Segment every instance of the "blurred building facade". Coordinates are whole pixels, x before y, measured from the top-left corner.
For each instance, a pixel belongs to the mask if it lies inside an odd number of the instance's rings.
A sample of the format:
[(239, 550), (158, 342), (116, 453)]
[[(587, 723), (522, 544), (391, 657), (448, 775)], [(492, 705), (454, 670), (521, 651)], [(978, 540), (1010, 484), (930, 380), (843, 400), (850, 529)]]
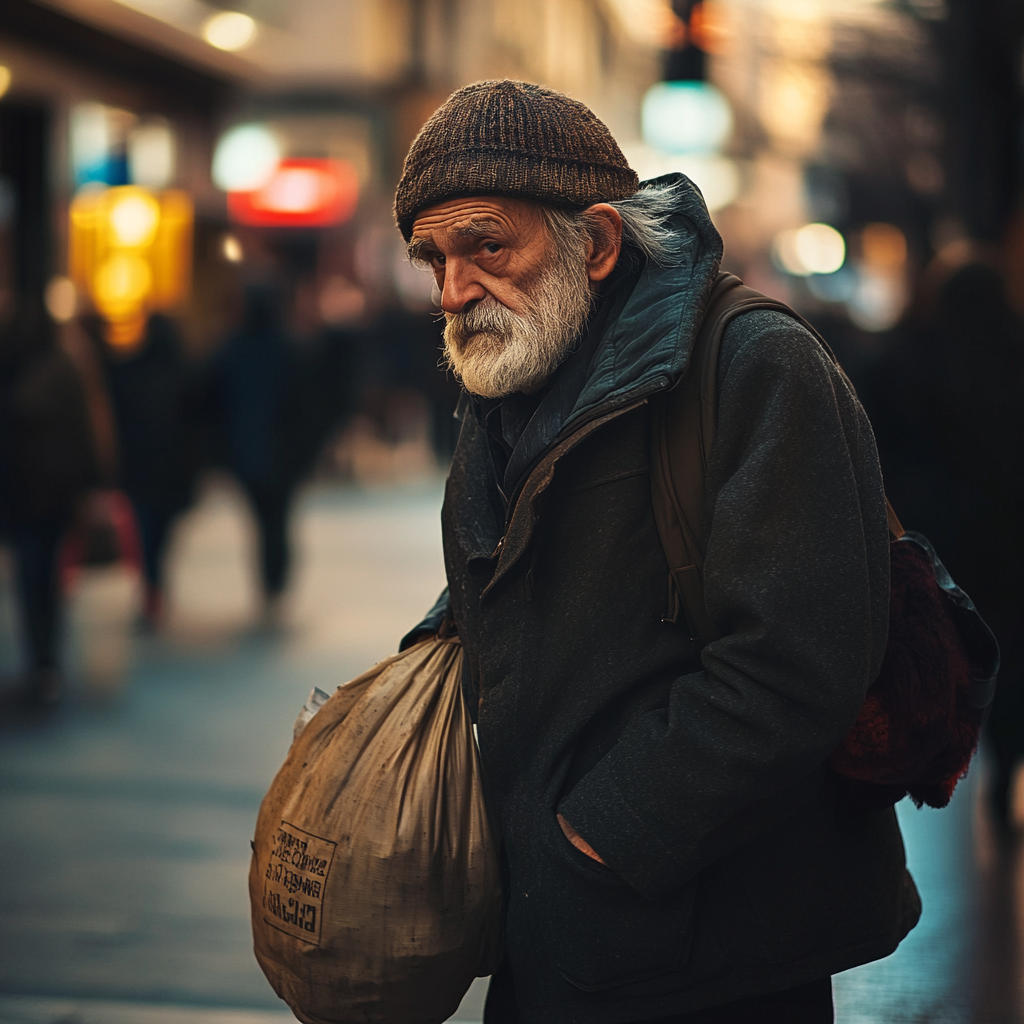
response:
[[(396, 299), (422, 305), (424, 287), (404, 269), (397, 269), (388, 220), (391, 196), (408, 143), (430, 112), (454, 88), (480, 78), (510, 76), (543, 81), (589, 102), (621, 135), (633, 136), (640, 97), (657, 73), (657, 39), (650, 26), (638, 27), (628, 6), (595, 0), (530, 0), (514, 5), (478, 0), (302, 0), (240, 4), (234, 13), (193, 0), (162, 4), (151, 0), (11, 0), (0, 13), (0, 61), (10, 78), (2, 105), (5, 122), (35, 117), (35, 155), (23, 145), (4, 147), (39, 165), (15, 190), (38, 224), (30, 234), (51, 239), (41, 252), (21, 254), (14, 262), (35, 262), (33, 288), (68, 270), (68, 205), (82, 185), (149, 184), (133, 176), (132, 151), (145, 145), (146, 131), (155, 153), (159, 125), (170, 130), (168, 166), (158, 186), (182, 188), (194, 202), (197, 224), (195, 291), (181, 313), (200, 347), (223, 330), (210, 292), (224, 272), (210, 263), (262, 263), (284, 252), (284, 262), (316, 273), (319, 305), (350, 319), (360, 300), (335, 279), (340, 273), (373, 307)], [(286, 159), (330, 159), (350, 163), (358, 179), (359, 205), (313, 235), (302, 228), (249, 232), (224, 246), (235, 220), (210, 174), (218, 137), (234, 125), (265, 124), (276, 135)], [(105, 169), (82, 167), (89, 134), (106, 134)], [(225, 37), (216, 20), (225, 13), (238, 18), (243, 36)], [(30, 198), (27, 180), (46, 181), (45, 197)]]
[[(705, 72), (728, 95), (734, 114), (734, 131), (726, 151), (739, 165), (741, 184), (734, 202), (717, 217), (727, 243), (727, 259), (756, 283), (789, 297), (803, 309), (841, 318), (867, 334), (881, 334), (898, 325), (912, 305), (916, 283), (937, 254), (969, 239), (999, 247), (1011, 293), (1022, 310), (1019, 229), (1024, 183), (1024, 9), (1002, 0), (911, 0), (887, 3), (862, 0), (805, 0), (782, 4), (764, 0), (723, 0), (713, 6), (719, 26)], [(832, 267), (821, 249), (829, 237), (792, 234), (807, 224), (834, 226), (843, 240)]]
[[(188, 296), (171, 310), (192, 353), (210, 352), (238, 320), (243, 286), (273, 278), (288, 296), (290, 328), (300, 337), (331, 329), (361, 333), (364, 375), (371, 386), (418, 391), (443, 412), (451, 402), (451, 385), (438, 381), (429, 278), (408, 265), (389, 212), (407, 144), (450, 90), (482, 78), (509, 76), (538, 81), (584, 100), (607, 122), (643, 178), (682, 169), (702, 188), (726, 241), (726, 266), (828, 324), (854, 377), (909, 314), (936, 257), (956, 261), (980, 242), (996, 254), (1013, 304), (1024, 310), (1024, 219), (1021, 214), (1024, 119), (1024, 12), (1013, 0), (496, 0), (242, 0), (230, 8), (195, 0), (9, 0), (0, 9), (0, 59), (7, 91), (0, 101), (0, 251), (0, 290), (44, 289), (72, 268), (69, 208), (81, 189), (133, 186), (182, 192), (195, 212)], [(216, 169), (229, 135), (262, 132), (278, 174), (236, 187)], [(50, 290), (50, 308), (58, 318), (92, 310), (98, 298), (79, 282)], [(242, 148), (242, 171), (251, 170), (254, 150)], [(325, 206), (312, 196), (319, 186), (335, 198)], [(392, 433), (410, 419), (408, 402)], [(391, 398), (377, 393), (378, 413)]]
[[(44, 294), (57, 321), (99, 313), (110, 344), (141, 344), (143, 315), (169, 313), (194, 358), (210, 353), (240, 320), (244, 287), (273, 282), (286, 296), (288, 331), (309, 341), (342, 332), (360, 349), (365, 419), (334, 459), (348, 473), (391, 452), (394, 472), (429, 464), (431, 446), (444, 457), (455, 441), (449, 420), (457, 388), (437, 371), (439, 331), (431, 318), (430, 279), (410, 266), (391, 220), (391, 202), (405, 152), (422, 123), (451, 90), (478, 79), (509, 76), (544, 82), (588, 102), (623, 140), (637, 139), (640, 98), (660, 74), (662, 34), (672, 12), (659, 0), (528, 0), (515, 4), (481, 0), (257, 0), (226, 9), (197, 0), (11, 0), (0, 9), (0, 64), (6, 71), (6, 93), (0, 101), (0, 162), (14, 234), (0, 232), (0, 290)], [(103, 277), (103, 251), (91, 262), (81, 259), (82, 240), (118, 235), (104, 228), (75, 229), (130, 206), (166, 209), (169, 197), (183, 196), (194, 213), (192, 256), (180, 270), (179, 301), (159, 301), (159, 269), (152, 261), (160, 239), (113, 250)], [(273, 148), (271, 177), (248, 180), (261, 146)], [(329, 209), (311, 195), (333, 190)]]
[[(909, 304), (909, 279), (947, 244), (966, 238), (1006, 244), (1015, 302), (1024, 303), (1024, 229), (1010, 230), (1021, 196), (1024, 13), (1011, 0), (706, 0), (521, 0), (244, 0), (230, 10), (198, 0), (8, 0), (0, 14), (0, 62), (9, 72), (2, 111), (7, 132), (26, 132), (22, 145), (5, 144), (5, 178), (45, 178), (48, 188), (24, 191), (24, 216), (41, 222), (17, 260), (34, 279), (67, 271), (67, 206), (76, 189), (90, 181), (74, 151), (91, 129), (109, 133), (108, 186), (130, 183), (132, 146), (159, 149), (159, 126), (170, 127), (171, 163), (162, 183), (189, 193), (197, 214), (197, 289), (186, 320), (198, 344), (219, 331), (216, 262), (259, 263), (278, 249), (316, 274), (314, 313), (350, 317), (362, 298), (372, 309), (396, 299), (422, 306), (425, 286), (399, 264), (386, 215), (405, 149), (421, 123), (451, 89), (482, 78), (510, 76), (539, 81), (584, 100), (609, 124), (643, 175), (671, 169), (689, 170), (715, 207), (734, 267), (812, 307), (824, 305), (870, 333), (896, 324)], [(217, 139), (227, 129), (246, 122), (269, 125), (288, 159), (331, 159), (350, 163), (358, 179), (359, 204), (316, 236), (263, 231), (224, 247), (234, 219), (209, 173)], [(729, 101), (732, 131), (712, 162), (695, 150), (653, 151), (641, 123), (645, 92), (660, 79), (713, 81)], [(798, 255), (814, 249), (814, 238), (779, 237), (810, 223), (827, 223), (843, 235), (844, 257), (838, 272), (821, 273)]]

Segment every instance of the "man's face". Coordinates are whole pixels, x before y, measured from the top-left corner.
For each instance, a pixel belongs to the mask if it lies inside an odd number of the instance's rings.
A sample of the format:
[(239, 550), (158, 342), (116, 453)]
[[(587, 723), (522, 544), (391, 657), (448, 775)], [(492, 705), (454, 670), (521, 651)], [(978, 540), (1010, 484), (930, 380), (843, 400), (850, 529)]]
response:
[(447, 315), (458, 315), (471, 303), (491, 298), (516, 312), (524, 313), (529, 309), (528, 291), (547, 258), (549, 246), (542, 210), (537, 204), (518, 199), (502, 197), (475, 197), (447, 201), (422, 211), (414, 222), (410, 253), (413, 258), (430, 265), (442, 295), (441, 306)]
[(468, 390), (488, 398), (539, 388), (568, 354), (586, 322), (592, 298), (588, 261), (589, 248), (582, 233), (575, 239), (552, 236), (540, 205), (515, 198), (492, 196), (449, 200), (423, 210), (415, 220), (409, 250), (411, 259), (432, 268), (446, 318), (445, 353), (449, 365)]

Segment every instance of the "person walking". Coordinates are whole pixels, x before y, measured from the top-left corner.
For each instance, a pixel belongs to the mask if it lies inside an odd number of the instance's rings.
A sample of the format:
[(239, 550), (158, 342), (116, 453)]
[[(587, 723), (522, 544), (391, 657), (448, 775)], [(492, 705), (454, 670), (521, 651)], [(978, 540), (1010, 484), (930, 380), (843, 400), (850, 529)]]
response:
[(245, 290), (242, 323), (227, 339), (211, 362), (209, 383), (223, 423), (224, 460), (246, 491), (258, 526), (260, 578), (268, 610), (272, 610), (286, 587), (291, 560), (288, 524), (293, 495), (303, 468), (293, 458), (293, 438), (301, 413), (294, 400), (298, 373), (298, 354), (285, 329), (281, 294), (271, 285), (250, 285)]
[(844, 798), (828, 760), (855, 720), (887, 647), (889, 540), (881, 476), (870, 425), (848, 382), (808, 330), (784, 313), (761, 309), (737, 316), (724, 332), (719, 369), (718, 423), (706, 475), (704, 597), (719, 639), (703, 647), (667, 612), (669, 573), (653, 510), (650, 454), (653, 411), (684, 374), (723, 248), (699, 191), (681, 174), (641, 184), (605, 125), (584, 104), (522, 81), (491, 81), (460, 89), (430, 118), (408, 152), (394, 211), (412, 259), (430, 268), (441, 293), (446, 361), (466, 389), (459, 406), (462, 425), (441, 511), (448, 590), (402, 646), (446, 624), (460, 633), (469, 669), (464, 681), (505, 857), (506, 960), (489, 985), (487, 1024), (629, 1024), (824, 1024), (833, 1020), (831, 975), (890, 954), (918, 920), (920, 909), (893, 808), (856, 805)]
[(919, 521), (935, 520), (934, 535), (943, 537), (942, 549), (947, 566), (970, 594), (998, 637), (1001, 653), (1000, 682), (985, 729), (990, 756), (989, 801), (996, 825), (1008, 836), (1014, 829), (1012, 798), (1016, 772), (1024, 756), (1024, 544), (1019, 526), (1024, 519), (1024, 410), (1019, 399), (1024, 385), (1024, 325), (1008, 302), (1005, 283), (999, 271), (980, 257), (968, 255), (962, 265), (948, 268), (934, 296), (929, 317), (921, 327), (912, 379), (904, 381), (907, 393), (919, 392), (923, 424), (945, 456), (930, 474), (928, 500), (919, 513)]
[(35, 705), (52, 706), (61, 695), (60, 647), (61, 587), (59, 560), (60, 547), (83, 495), (99, 483), (99, 470), (84, 386), (73, 363), (57, 344), (53, 325), (39, 301), (27, 297), (12, 322), (0, 334), (0, 535), (8, 538), (14, 557), (18, 603), (28, 662), (22, 695)]
[(174, 321), (161, 314), (150, 316), (140, 347), (125, 354), (114, 351), (99, 338), (98, 323), (91, 323), (94, 340), (102, 354), (107, 388), (117, 433), (117, 478), (131, 504), (138, 530), (144, 584), (143, 623), (156, 627), (162, 618), (165, 602), (164, 560), (174, 523), (191, 504), (204, 456), (200, 420), (196, 412), (196, 376), (185, 360)]

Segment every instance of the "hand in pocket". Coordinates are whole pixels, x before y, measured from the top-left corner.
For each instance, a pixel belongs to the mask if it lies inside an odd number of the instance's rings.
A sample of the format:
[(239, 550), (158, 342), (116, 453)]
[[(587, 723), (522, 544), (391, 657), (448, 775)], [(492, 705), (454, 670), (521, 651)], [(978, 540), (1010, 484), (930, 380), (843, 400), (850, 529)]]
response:
[(567, 839), (571, 842), (574, 847), (598, 863), (607, 866), (605, 861), (601, 857), (560, 813), (557, 817), (560, 826)]

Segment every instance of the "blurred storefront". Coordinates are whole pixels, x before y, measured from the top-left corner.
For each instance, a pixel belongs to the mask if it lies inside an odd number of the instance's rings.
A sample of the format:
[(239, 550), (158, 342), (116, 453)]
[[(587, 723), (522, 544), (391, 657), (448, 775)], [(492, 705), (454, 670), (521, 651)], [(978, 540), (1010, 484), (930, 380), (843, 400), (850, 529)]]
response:
[[(5, 68), (6, 93), (0, 101), (0, 166), (7, 203), (7, 259), (13, 269), (4, 283), (12, 295), (44, 297), (51, 316), (60, 323), (96, 308), (111, 313), (110, 303), (141, 288), (152, 309), (180, 309), (189, 292), (192, 259), (191, 228), (193, 207), (202, 223), (218, 217), (219, 198), (209, 182), (208, 164), (215, 119), (229, 92), (228, 80), (154, 50), (95, 29), (51, 9), (14, 0), (0, 9), (0, 63)], [(87, 197), (118, 189), (130, 191), (121, 196), (135, 201), (106, 211), (115, 214), (108, 240), (123, 251), (120, 261), (107, 266), (106, 287), (98, 282), (103, 253), (87, 259), (73, 229), (72, 207)], [(149, 246), (157, 234), (165, 268), (154, 268), (161, 255), (147, 250), (143, 262), (130, 263), (125, 253)], [(173, 243), (166, 231), (176, 219), (183, 222)], [(143, 265), (148, 279), (141, 282), (131, 271)], [(126, 322), (116, 310), (111, 321)]]
[[(410, 267), (390, 217), (391, 198), (407, 145), (424, 120), (453, 88), (481, 78), (512, 76), (541, 82), (583, 99), (607, 122), (643, 178), (681, 169), (700, 185), (726, 240), (726, 264), (756, 286), (788, 299), (826, 326), (851, 374), (860, 377), (913, 307), (928, 266), (961, 260), (981, 242), (996, 250), (1013, 303), (1024, 309), (1024, 220), (1015, 215), (1021, 196), (1024, 14), (1005, 0), (521, 0), (240, 0), (233, 10), (199, 0), (7, 0), (0, 11), (0, 60), (10, 80), (0, 106), (1, 214), (9, 208), (0, 288), (17, 288), (15, 272), (37, 289), (60, 274), (77, 285), (77, 306), (68, 284), (51, 289), (51, 310), (60, 316), (105, 302), (72, 261), (69, 207), (74, 196), (103, 186), (179, 195), (195, 210), (193, 264), (162, 290), (150, 265), (153, 294), (134, 311), (174, 311), (192, 353), (211, 351), (238, 317), (240, 284), (274, 279), (287, 295), (292, 333), (348, 332), (359, 342), (371, 416), (390, 442), (423, 417), (396, 393), (417, 392), (433, 410), (432, 441), (443, 454), (453, 443), (447, 419), (455, 388), (436, 371), (437, 344), (428, 277)], [(142, 287), (121, 262), (121, 288)]]
[[(107, 341), (131, 347), (148, 313), (172, 312), (192, 355), (210, 352), (238, 319), (242, 284), (274, 282), (287, 297), (290, 330), (298, 339), (345, 333), (361, 352), (365, 418), (328, 461), (347, 473), (368, 460), (351, 450), (364, 435), (404, 452), (396, 465), (430, 464), (432, 448), (445, 458), (455, 442), (450, 419), (458, 388), (437, 371), (439, 331), (433, 319), (429, 277), (411, 268), (391, 220), (391, 199), (407, 146), (425, 119), (453, 88), (481, 78), (508, 76), (540, 81), (584, 99), (625, 139), (637, 139), (640, 98), (659, 73), (660, 45), (671, 14), (659, 0), (636, 4), (605, 0), (526, 0), (513, 6), (496, 0), (301, 0), (239, 4), (235, 11), (193, 0), (172, 4), (146, 0), (12, 0), (0, 13), (0, 61), (10, 72), (9, 92), (0, 106), (8, 120), (23, 108), (35, 110), (42, 174), (27, 170), (19, 188), (29, 217), (27, 181), (45, 179), (32, 214), (44, 229), (28, 232), (37, 248), (17, 258), (34, 263), (35, 289), (49, 287), (51, 313), (59, 319), (94, 310), (105, 318)], [(192, 265), (177, 266), (169, 277), (152, 263), (154, 253), (188, 246), (182, 230), (172, 243), (157, 214), (171, 203), (179, 220), (187, 202), (195, 213)], [(151, 197), (154, 229), (126, 247), (124, 233), (95, 225), (115, 209), (142, 214)], [(99, 200), (100, 189), (143, 189)]]
[(1024, 192), (1024, 14), (1018, 4), (964, 0), (803, 0), (781, 3), (770, 0), (674, 0), (662, 81), (644, 100), (643, 143), (632, 156), (642, 172), (683, 170), (701, 186), (726, 240), (726, 263), (754, 285), (787, 298), (806, 311), (850, 325), (863, 335), (879, 335), (900, 324), (912, 303), (915, 284), (934, 257), (944, 251), (951, 259), (967, 239), (1002, 247), (1011, 291), (1019, 307), (1024, 283), (1020, 263), (1019, 210)]

